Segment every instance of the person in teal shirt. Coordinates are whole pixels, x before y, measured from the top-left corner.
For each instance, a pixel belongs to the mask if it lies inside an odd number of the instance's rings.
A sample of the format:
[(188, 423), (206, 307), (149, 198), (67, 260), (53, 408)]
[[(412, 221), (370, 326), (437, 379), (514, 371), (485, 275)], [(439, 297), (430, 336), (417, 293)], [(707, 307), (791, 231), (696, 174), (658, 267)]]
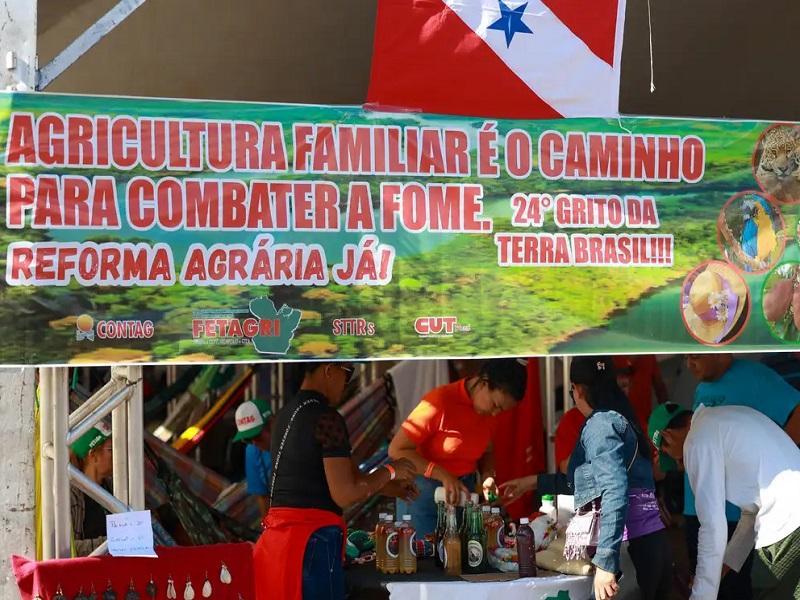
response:
[[(699, 381), (694, 398), (693, 411), (702, 405), (707, 407), (720, 406), (745, 406), (758, 410), (785, 430), (796, 443), (800, 444), (800, 393), (773, 370), (759, 362), (735, 359), (732, 354), (688, 354), (687, 367)], [(750, 571), (751, 561), (749, 558), (740, 573), (730, 572), (723, 581), (718, 598), (728, 600), (751, 599)], [(694, 495), (685, 477), (684, 494), (684, 514), (687, 519), (687, 542), (692, 570), (696, 567), (699, 524), (696, 514)], [(729, 525), (729, 538), (740, 518), (740, 510), (728, 502), (726, 506), (726, 515)]]

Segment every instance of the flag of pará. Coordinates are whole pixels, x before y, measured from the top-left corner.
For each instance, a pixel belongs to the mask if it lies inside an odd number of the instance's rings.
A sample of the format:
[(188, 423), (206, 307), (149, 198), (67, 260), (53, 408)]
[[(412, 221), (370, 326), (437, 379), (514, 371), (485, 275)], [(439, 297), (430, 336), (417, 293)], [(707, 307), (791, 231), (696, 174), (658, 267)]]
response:
[(379, 0), (372, 66), (367, 106), (374, 109), (399, 110), (505, 118), (550, 118), (588, 116), (604, 117), (617, 116), (625, 0)]

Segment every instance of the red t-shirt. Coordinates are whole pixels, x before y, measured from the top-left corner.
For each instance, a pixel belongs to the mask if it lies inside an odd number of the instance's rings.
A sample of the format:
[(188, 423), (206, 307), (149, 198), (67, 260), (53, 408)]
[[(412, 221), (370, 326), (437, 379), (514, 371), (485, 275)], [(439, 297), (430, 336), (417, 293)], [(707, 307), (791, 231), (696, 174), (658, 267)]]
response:
[(454, 476), (459, 477), (472, 473), (477, 469), (477, 463), (486, 451), (492, 439), (496, 425), (496, 417), (480, 415), (474, 409), (473, 402), (466, 389), (466, 380), (462, 379), (453, 383), (439, 387), (426, 394), (402, 425), (403, 432), (417, 445), (417, 450), (427, 461), (436, 463)]
[(652, 355), (642, 355), (638, 356), (614, 356), (614, 365), (617, 370), (631, 369), (628, 398), (643, 430), (647, 431), (649, 418), (653, 408), (653, 384), (658, 368), (656, 357)]
[(571, 455), (580, 438), (580, 432), (585, 422), (585, 418), (581, 412), (576, 408), (572, 408), (563, 415), (558, 425), (555, 436), (555, 456), (557, 468), (565, 460)]

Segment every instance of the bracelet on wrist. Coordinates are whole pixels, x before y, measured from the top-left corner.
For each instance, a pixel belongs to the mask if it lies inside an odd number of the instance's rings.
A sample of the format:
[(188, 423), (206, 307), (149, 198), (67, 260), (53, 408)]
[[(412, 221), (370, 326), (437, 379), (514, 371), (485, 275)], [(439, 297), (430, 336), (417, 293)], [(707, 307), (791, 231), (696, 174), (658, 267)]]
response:
[(424, 477), (428, 479), (432, 478), (433, 472), (434, 470), (437, 465), (433, 462), (429, 462), (426, 469), (424, 473)]
[(394, 481), (396, 478), (397, 474), (395, 469), (392, 465), (388, 464), (384, 464), (386, 465), (383, 465), (388, 471), (390, 475), (390, 481)]

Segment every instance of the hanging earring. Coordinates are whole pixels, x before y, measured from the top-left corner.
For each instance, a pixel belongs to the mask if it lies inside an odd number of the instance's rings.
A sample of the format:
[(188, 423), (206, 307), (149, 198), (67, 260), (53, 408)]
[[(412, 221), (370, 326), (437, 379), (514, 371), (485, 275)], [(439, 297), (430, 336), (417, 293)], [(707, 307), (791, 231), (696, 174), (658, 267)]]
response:
[(33, 598), (33, 600), (43, 600), (41, 596), (37, 593)]
[(66, 596), (63, 593), (63, 591), (61, 586), (60, 583), (57, 587), (57, 590), (55, 596), (54, 594), (53, 600), (67, 600)]
[(78, 593), (76, 595), (73, 600), (88, 600), (88, 596), (84, 595), (82, 586), (81, 586)]
[(135, 589), (133, 579), (131, 579), (129, 587), (124, 600), (140, 600), (140, 595)]
[(225, 563), (223, 562), (221, 567), (220, 576), (220, 581), (224, 584), (228, 585), (232, 583), (232, 578), (228, 569)]
[(103, 594), (103, 600), (117, 600), (117, 594), (113, 589), (110, 580), (108, 580), (107, 587)]
[(167, 590), (167, 600), (176, 600), (177, 596), (176, 591), (174, 585), (174, 581), (171, 574), (168, 579)]
[(149, 597), (154, 599), (156, 597), (157, 591), (156, 585), (153, 579), (152, 574), (150, 580), (146, 587), (146, 592)]
[(194, 600), (195, 594), (190, 578), (187, 575), (187, 581), (184, 592), (183, 596), (184, 600)]
[(212, 593), (212, 587), (210, 582), (208, 578), (208, 574), (206, 571), (205, 577), (205, 581), (202, 590), (202, 594), (203, 598), (210, 598)]

